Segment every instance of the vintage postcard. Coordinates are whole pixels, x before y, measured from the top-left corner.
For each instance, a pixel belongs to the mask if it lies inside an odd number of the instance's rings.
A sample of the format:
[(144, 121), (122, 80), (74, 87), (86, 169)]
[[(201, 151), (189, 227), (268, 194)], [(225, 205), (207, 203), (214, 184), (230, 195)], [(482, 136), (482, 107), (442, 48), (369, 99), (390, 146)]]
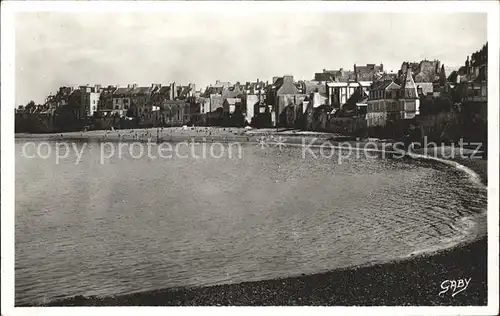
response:
[(499, 2), (268, 2), (262, 1), (214, 2), (72, 1), (68, 2), (2, 1), (2, 171), (2, 315), (131, 314), (183, 313), (254, 314), (259, 306), (258, 313), (332, 314), (496, 315), (498, 311)]

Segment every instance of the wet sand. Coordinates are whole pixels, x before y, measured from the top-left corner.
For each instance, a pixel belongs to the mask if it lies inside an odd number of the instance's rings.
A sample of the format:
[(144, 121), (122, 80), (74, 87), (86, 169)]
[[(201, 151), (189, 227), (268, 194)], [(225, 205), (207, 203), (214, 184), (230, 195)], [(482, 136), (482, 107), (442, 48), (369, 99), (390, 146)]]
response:
[[(223, 306), (233, 305), (238, 306), (328, 305), (347, 306), (360, 305), (364, 306), (403, 305), (448, 306), (487, 305), (487, 237), (483, 236), (478, 239), (437, 253), (421, 255), (399, 261), (369, 266), (340, 269), (329, 272), (310, 275), (305, 275), (281, 279), (220, 285), (207, 287), (177, 288), (158, 290), (117, 296), (99, 297), (87, 297), (79, 296), (48, 303), (43, 306), (177, 306), (181, 305), (208, 306), (218, 305)], [(472, 278), (466, 290), (452, 297), (450, 291), (439, 296), (442, 281), (461, 278)], [(487, 184), (487, 160), (457, 158), (456, 161), (470, 168), (480, 176), (483, 184)], [(218, 137), (230, 136), (223, 129)], [(178, 136), (184, 138), (188, 135), (182, 134)]]

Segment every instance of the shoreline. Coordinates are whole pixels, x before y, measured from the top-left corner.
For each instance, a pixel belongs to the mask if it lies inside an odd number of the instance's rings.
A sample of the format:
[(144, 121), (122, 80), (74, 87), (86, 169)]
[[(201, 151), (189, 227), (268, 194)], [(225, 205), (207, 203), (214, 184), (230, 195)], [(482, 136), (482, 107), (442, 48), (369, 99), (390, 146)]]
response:
[[(104, 297), (89, 297), (77, 296), (53, 301), (38, 305), (15, 305), (19, 306), (213, 306), (241, 306), (312, 305), (362, 305), (366, 306), (401, 305), (413, 305), (444, 306), (487, 305), (487, 236), (474, 237), (474, 239), (460, 243), (449, 248), (425, 253), (384, 263), (378, 263), (339, 269), (310, 275), (292, 276), (286, 278), (209, 286), (170, 288)], [(453, 298), (449, 292), (439, 297), (442, 281), (460, 278), (472, 278), (468, 289)], [(479, 175), (482, 184), (487, 185), (487, 160), (465, 159), (451, 159), (469, 168)]]
[[(404, 306), (415, 305), (438, 306), (456, 306), (487, 305), (487, 236), (433, 253), (420, 255), (385, 263), (336, 269), (327, 272), (276, 279), (200, 287), (191, 287), (169, 288), (111, 296), (76, 296), (39, 305), (15, 305), (19, 306), (178, 306), (333, 306)], [(440, 296), (441, 284), (446, 279), (471, 278), (468, 289), (453, 297), (450, 292)]]
[(227, 143), (235, 142), (242, 143), (258, 143), (262, 137), (268, 137), (279, 136), (285, 143), (296, 144), (301, 143), (302, 139), (309, 139), (316, 138), (319, 140), (324, 140), (331, 139), (336, 134), (328, 133), (306, 132), (296, 130), (256, 129), (248, 130), (241, 128), (201, 127), (190, 127), (186, 129), (175, 127), (170, 128), (152, 129), (141, 128), (141, 129), (103, 130), (98, 130), (83, 132), (73, 132), (61, 133), (39, 134), (21, 133), (15, 134), (15, 140), (57, 141), (98, 142), (109, 142), (113, 143), (118, 142), (159, 143), (170, 142), (174, 143), (190, 141), (204, 143), (216, 142)]

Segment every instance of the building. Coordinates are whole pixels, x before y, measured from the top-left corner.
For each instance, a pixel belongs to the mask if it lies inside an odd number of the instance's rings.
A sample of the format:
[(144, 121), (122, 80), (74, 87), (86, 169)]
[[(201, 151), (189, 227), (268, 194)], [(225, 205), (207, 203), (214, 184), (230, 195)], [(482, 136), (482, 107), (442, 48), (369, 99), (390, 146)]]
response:
[(366, 102), (367, 106), (366, 115), (366, 124), (368, 128), (379, 127), (384, 127), (388, 126), (392, 128), (396, 126), (405, 126), (399, 121), (409, 120), (413, 119), (419, 114), (420, 104), (420, 98), (418, 93), (417, 84), (413, 81), (412, 69), (407, 67), (403, 82), (396, 82), (392, 79), (388, 79), (374, 82), (371, 86), (369, 92), (369, 97)]
[(335, 110), (335, 109), (330, 113), (335, 117), (359, 117), (365, 120), (367, 111), (369, 95), (369, 91), (365, 89), (360, 85), (350, 97), (345, 104), (343, 104), (341, 109)]
[(100, 98), (99, 99), (97, 109), (99, 111), (105, 111), (109, 112), (114, 109), (113, 108), (113, 94), (117, 88), (116, 86), (109, 85), (109, 86), (101, 88)]
[(368, 91), (372, 83), (371, 81), (349, 81), (345, 82), (326, 82), (327, 95), (328, 101), (332, 108), (336, 109), (340, 109), (355, 92), (360, 86), (364, 92)]
[(277, 126), (290, 127), (295, 125), (297, 108), (307, 97), (307, 95), (302, 93), (294, 81), (293, 76), (286, 75), (278, 78), (273, 78), (273, 83), (267, 95), (267, 102), (271, 103), (274, 114), (275, 123)]
[(372, 82), (376, 80), (378, 80), (383, 76), (384, 72), (383, 64), (378, 65), (372, 64), (368, 64), (364, 66), (358, 66), (354, 63), (354, 80), (357, 81)]
[(298, 82), (298, 85), (299, 91), (305, 94), (318, 93), (326, 97), (327, 93), (326, 84), (323, 82), (312, 80), (302, 80)]
[(177, 91), (176, 92), (176, 97), (172, 99), (177, 100), (185, 100), (187, 99), (195, 96), (195, 92), (196, 92), (195, 88), (195, 84), (191, 83), (187, 84), (189, 85), (184, 86), (180, 85), (176, 87)]
[(405, 79), (406, 74), (409, 70), (414, 81), (417, 85), (417, 89), (420, 95), (428, 96), (430, 95), (439, 94), (440, 90), (446, 83), (446, 77), (445, 66), (438, 60), (423, 60), (418, 63), (416, 62), (403, 62), (401, 68), (398, 72), (398, 80), (402, 83)]
[(228, 95), (229, 87), (231, 86), (230, 82), (222, 82), (218, 79), (215, 84), (208, 86), (202, 96), (210, 100), (210, 105), (208, 109), (204, 109), (204, 112), (207, 113), (213, 112), (218, 109), (223, 107), (224, 100), (224, 96)]
[(366, 120), (368, 128), (380, 126), (381, 127), (385, 127), (388, 120), (395, 120), (399, 119), (398, 99), (401, 88), (401, 86), (392, 80), (375, 81), (371, 86), (369, 92), (369, 97), (366, 102), (367, 106), (366, 113)]
[(185, 125), (190, 123), (191, 119), (191, 115), (190, 110), (191, 106), (190, 103), (185, 100), (164, 100), (163, 104), (161, 108), (161, 124), (168, 126), (180, 126)]
[(262, 103), (263, 105), (263, 97), (262, 95), (252, 94), (245, 94), (243, 97), (242, 101), (245, 118), (245, 122), (249, 124), (253, 121), (252, 120), (257, 113), (259, 113), (259, 107)]
[(482, 48), (482, 49), (472, 54), (470, 62), (468, 56), (463, 70), (465, 73), (458, 88), (460, 89), (463, 102), (472, 103), (486, 103), (487, 99), (488, 59), (488, 48), (487, 43)]
[(227, 113), (231, 115), (238, 111), (240, 113), (242, 113), (242, 100), (239, 98), (226, 98), (224, 101), (223, 105), (223, 109), (224, 113)]
[(323, 74), (329, 74), (331, 80), (326, 81), (326, 96), (328, 99), (328, 104), (334, 109), (340, 109), (358, 89), (360, 86), (363, 91), (368, 92), (369, 88), (373, 81), (379, 80), (386, 75), (384, 72), (383, 64), (378, 65), (374, 64), (367, 64), (364, 66), (358, 66), (354, 64), (354, 71), (344, 71), (342, 68), (338, 70), (323, 70)]
[(113, 113), (117, 113), (121, 116), (125, 116), (128, 110), (130, 109), (131, 105), (131, 96), (130, 92), (138, 86), (135, 84), (133, 85), (129, 85), (126, 87), (119, 87), (114, 91), (112, 95), (113, 102)]
[(402, 83), (400, 92), (399, 97), (399, 103), (400, 119), (412, 119), (419, 114), (419, 107), (420, 103), (418, 90), (417, 85), (414, 80), (409, 68)]
[(323, 72), (319, 73), (315, 73), (314, 79), (315, 81), (324, 82), (346, 82), (350, 80), (355, 80), (355, 75), (353, 71), (346, 71), (342, 68), (341, 68), (337, 70), (331, 70), (323, 69)]
[(151, 96), (154, 90), (159, 88), (154, 83), (152, 86), (144, 87), (139, 87), (135, 85), (128, 93), (130, 98), (131, 105), (131, 109), (133, 110), (135, 116), (141, 117), (145, 114), (149, 113), (151, 109), (151, 106), (148, 106), (150, 102)]
[(201, 97), (195, 97), (195, 103), (199, 104), (200, 110), (200, 114), (206, 114), (210, 112), (210, 98), (203, 97), (199, 96)]
[(93, 116), (98, 109), (100, 97), (102, 90), (101, 85), (97, 85), (91, 86), (88, 85), (84, 86), (80, 86), (80, 95), (81, 101), (80, 105), (81, 109), (80, 110), (80, 117), (86, 117)]

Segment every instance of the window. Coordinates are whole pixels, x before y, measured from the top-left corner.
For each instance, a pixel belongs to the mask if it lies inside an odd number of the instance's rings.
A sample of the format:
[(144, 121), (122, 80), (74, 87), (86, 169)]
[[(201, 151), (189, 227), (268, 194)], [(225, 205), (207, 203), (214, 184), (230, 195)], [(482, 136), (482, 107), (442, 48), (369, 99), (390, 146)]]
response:
[(96, 100), (93, 100), (93, 104), (96, 104)]
[(124, 103), (127, 104), (128, 104), (129, 99), (128, 101), (128, 99), (124, 99)]
[(96, 111), (96, 106), (93, 106), (92, 109), (94, 111)]

